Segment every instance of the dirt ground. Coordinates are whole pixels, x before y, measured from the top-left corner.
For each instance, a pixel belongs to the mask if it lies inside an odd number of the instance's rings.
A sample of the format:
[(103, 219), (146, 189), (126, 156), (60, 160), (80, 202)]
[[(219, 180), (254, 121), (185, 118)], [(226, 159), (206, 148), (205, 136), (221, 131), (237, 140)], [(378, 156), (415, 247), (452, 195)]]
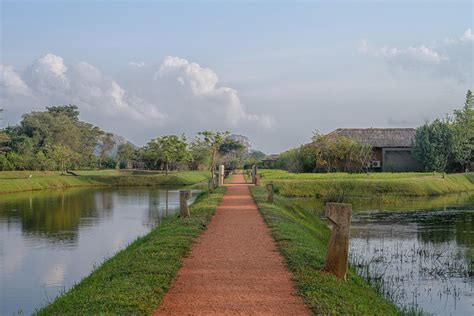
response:
[(185, 259), (171, 288), (158, 308), (155, 315), (207, 315), (211, 314), (226, 315), (308, 315), (309, 311), (300, 297), (295, 294), (290, 274), (285, 267), (268, 228), (265, 224), (251, 196), (242, 174), (236, 174), (228, 185), (228, 189), (207, 230), (196, 241), (189, 256)]

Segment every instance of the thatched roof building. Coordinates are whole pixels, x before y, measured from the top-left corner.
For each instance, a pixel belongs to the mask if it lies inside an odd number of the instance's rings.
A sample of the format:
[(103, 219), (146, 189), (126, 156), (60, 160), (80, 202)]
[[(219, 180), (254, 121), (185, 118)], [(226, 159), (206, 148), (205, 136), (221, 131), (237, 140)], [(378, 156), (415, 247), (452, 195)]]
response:
[(390, 171), (420, 171), (421, 167), (412, 154), (411, 149), (411, 145), (416, 133), (416, 129), (412, 128), (339, 128), (325, 136), (330, 138), (345, 137), (355, 140), (357, 143), (371, 146), (373, 151), (372, 159), (370, 166), (373, 170)]
[(335, 137), (342, 136), (353, 139), (360, 144), (369, 145), (375, 148), (382, 148), (387, 147), (396, 148), (411, 147), (411, 143), (414, 138), (417, 130), (413, 128), (340, 128), (326, 135), (328, 137)]

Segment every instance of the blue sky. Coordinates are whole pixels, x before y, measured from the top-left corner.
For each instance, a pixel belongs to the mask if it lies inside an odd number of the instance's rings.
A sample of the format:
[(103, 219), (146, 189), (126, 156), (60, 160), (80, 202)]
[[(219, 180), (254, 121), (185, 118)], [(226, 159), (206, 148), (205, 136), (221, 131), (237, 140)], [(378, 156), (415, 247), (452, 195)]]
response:
[(4, 123), (16, 123), (21, 113), (50, 104), (76, 103), (82, 111), (83, 118), (128, 138), (140, 145), (157, 135), (185, 132), (191, 134), (206, 127), (231, 130), (249, 136), (256, 147), (268, 152), (277, 152), (308, 141), (315, 129), (325, 132), (340, 127), (395, 127), (416, 126), (461, 106), (466, 90), (473, 87), (473, 1), (397, 1), (231, 2), (180, 2), (54, 1), (13, 2), (2, 1), (1, 43), (0, 106), (5, 109)]

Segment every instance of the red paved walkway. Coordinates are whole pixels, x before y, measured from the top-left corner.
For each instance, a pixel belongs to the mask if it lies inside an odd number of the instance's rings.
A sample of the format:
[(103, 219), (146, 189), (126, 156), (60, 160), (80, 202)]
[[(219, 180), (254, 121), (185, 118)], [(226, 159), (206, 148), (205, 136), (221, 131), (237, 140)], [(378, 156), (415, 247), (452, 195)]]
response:
[(305, 315), (309, 313), (301, 298), (296, 295), (290, 279), (291, 275), (286, 269), (268, 229), (258, 211), (251, 197), (248, 186), (244, 184), (243, 174), (236, 174), (229, 185), (226, 193), (207, 229), (196, 241), (190, 254), (185, 260), (171, 288), (158, 308), (156, 315), (189, 315), (204, 314), (275, 315)]

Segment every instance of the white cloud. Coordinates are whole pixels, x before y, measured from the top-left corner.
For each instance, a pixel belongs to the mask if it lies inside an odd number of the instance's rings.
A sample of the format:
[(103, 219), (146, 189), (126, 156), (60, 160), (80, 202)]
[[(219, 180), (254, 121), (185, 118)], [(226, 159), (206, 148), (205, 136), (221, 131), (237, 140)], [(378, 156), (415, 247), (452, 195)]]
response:
[(411, 46), (407, 48), (403, 49), (398, 48), (394, 47), (392, 48), (388, 47), (376, 48), (370, 46), (367, 39), (360, 40), (359, 48), (359, 52), (371, 56), (388, 60), (412, 60), (418, 62), (425, 63), (438, 64), (444, 60), (448, 60), (448, 57), (442, 55), (433, 48), (422, 45), (417, 47)]
[(0, 64), (0, 92), (4, 93), (15, 94), (28, 94), (29, 90), (26, 84), (21, 78), (19, 74), (14, 71), (13, 67), (5, 65)]
[(406, 48), (388, 47), (376, 47), (370, 44), (368, 40), (364, 39), (359, 42), (358, 51), (362, 54), (383, 61), (392, 66), (398, 67), (406, 70), (427, 72), (433, 75), (443, 77), (453, 78), (459, 81), (472, 81), (473, 75), (472, 68), (474, 35), (469, 27), (459, 38), (449, 38), (429, 46), (427, 45), (411, 46)]
[[(2, 94), (0, 98), (5, 105), (5, 116), (18, 118), (25, 111), (48, 105), (67, 104), (73, 103), (79, 106), (82, 118), (107, 129), (115, 131), (140, 142), (149, 137), (165, 133), (186, 133), (191, 134), (204, 129), (235, 130), (242, 132), (272, 128), (274, 120), (270, 117), (247, 112), (235, 89), (218, 86), (218, 76), (214, 71), (182, 58), (167, 56), (159, 66), (150, 66), (143, 63), (129, 64), (134, 67), (125, 73), (122, 79), (112, 79), (90, 64), (82, 62), (68, 64), (61, 57), (50, 53), (40, 58), (27, 68), (22, 77), (9, 66), (0, 66), (0, 82), (2, 86)], [(15, 94), (29, 95), (20, 100)], [(123, 130), (126, 126), (135, 126), (131, 129)], [(19, 105), (30, 104), (27, 109)]]
[(143, 62), (131, 62), (130, 61), (129, 66), (139, 68), (141, 68), (145, 66), (145, 63)]
[(468, 28), (463, 34), (462, 38), (461, 36), (461, 41), (467, 42), (472, 41), (470, 42), (474, 41), (474, 34), (472, 32), (471, 28)]

